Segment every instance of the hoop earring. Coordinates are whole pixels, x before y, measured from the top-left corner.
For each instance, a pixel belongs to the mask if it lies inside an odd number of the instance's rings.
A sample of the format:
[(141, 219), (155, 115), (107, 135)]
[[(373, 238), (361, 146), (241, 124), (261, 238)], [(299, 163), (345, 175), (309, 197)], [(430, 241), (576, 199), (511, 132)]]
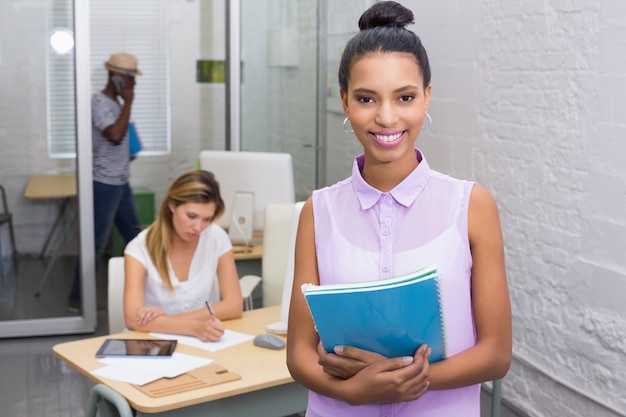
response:
[(423, 125), (421, 129), (424, 130), (426, 130), (430, 128), (432, 124), (432, 120), (431, 116), (427, 113), (425, 113), (425, 115), (428, 120), (428, 125), (426, 126)]
[(350, 134), (354, 132), (352, 128), (348, 129), (346, 124), (350, 121), (349, 117), (346, 117), (343, 122), (343, 129), (345, 132)]

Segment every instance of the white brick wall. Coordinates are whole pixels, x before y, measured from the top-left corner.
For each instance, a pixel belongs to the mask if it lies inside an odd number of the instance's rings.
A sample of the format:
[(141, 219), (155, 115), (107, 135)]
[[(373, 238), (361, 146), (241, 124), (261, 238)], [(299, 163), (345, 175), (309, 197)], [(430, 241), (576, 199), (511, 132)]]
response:
[[(432, 127), (416, 140), (434, 168), (458, 177), (477, 180), (491, 190), (499, 203), (506, 247), (508, 277), (512, 296), (515, 358), (503, 385), (503, 396), (531, 416), (610, 416), (619, 415), (597, 404), (604, 403), (626, 415), (626, 225), (626, 167), (622, 161), (626, 152), (626, 45), (626, 2), (587, 0), (556, 1), (482, 1), (476, 2), (403, 0), (416, 14), (414, 29), (427, 47), (432, 69)], [(362, 150), (341, 128), (343, 116), (329, 112), (327, 126), (329, 184), (347, 176), (353, 156)]]
[(534, 416), (609, 416), (618, 415), (595, 403), (595, 399), (626, 415), (626, 257), (626, 168), (623, 162), (626, 118), (624, 111), (626, 83), (626, 2), (587, 0), (558, 1), (484, 1), (468, 3), (449, 0), (434, 2), (407, 0), (402, 2), (414, 10), (417, 22), (414, 27), (428, 49), (433, 73), (432, 114), (434, 127), (418, 139), (418, 146), (425, 150), (433, 166), (455, 176), (477, 180), (490, 189), (499, 202), (507, 252), (507, 267), (514, 312), (514, 353), (516, 358), (503, 386), (503, 396)]

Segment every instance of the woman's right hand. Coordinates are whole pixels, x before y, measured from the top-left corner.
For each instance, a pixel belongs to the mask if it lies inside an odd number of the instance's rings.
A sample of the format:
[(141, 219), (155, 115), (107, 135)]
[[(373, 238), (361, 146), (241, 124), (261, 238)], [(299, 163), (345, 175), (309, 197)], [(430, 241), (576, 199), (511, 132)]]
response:
[(204, 320), (197, 320), (197, 337), (204, 342), (214, 342), (220, 339), (223, 335), (225, 330), (225, 326), (220, 320), (215, 318), (216, 319)]
[(154, 306), (144, 306), (139, 309), (137, 313), (136, 320), (138, 325), (144, 325), (155, 319), (157, 317), (168, 314), (164, 310), (158, 307)]
[(345, 401), (353, 405), (389, 402), (404, 402), (417, 400), (427, 391), (429, 384), (429, 361), (430, 349), (425, 345), (421, 345), (413, 356), (393, 358), (387, 359), (370, 364), (350, 378), (346, 380)]

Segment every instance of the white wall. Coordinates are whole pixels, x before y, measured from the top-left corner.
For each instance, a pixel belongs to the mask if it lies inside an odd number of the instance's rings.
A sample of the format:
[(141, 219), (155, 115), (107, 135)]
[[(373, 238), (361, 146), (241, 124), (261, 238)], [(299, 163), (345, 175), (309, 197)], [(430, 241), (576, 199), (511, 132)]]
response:
[(407, 1), (417, 12), (417, 28), (427, 46), (433, 62), (433, 117), (436, 123), (427, 142), (429, 154), (444, 153), (436, 160), (438, 169), (477, 180), (492, 190), (500, 206), (506, 244), (508, 272), (514, 313), (514, 361), (504, 386), (504, 396), (534, 415), (603, 416), (615, 415), (595, 402), (607, 404), (626, 415), (626, 315), (626, 262), (624, 258), (626, 237), (625, 187), (626, 167), (618, 161), (626, 146), (620, 141), (626, 126), (626, 114), (618, 112), (625, 99), (619, 93), (626, 74), (626, 56), (623, 44), (626, 13), (625, 2), (586, 0), (558, 2), (484, 2), (472, 5), (450, 1), (429, 3), (427, 8), (415, 1)]
[[(316, 121), (315, 80), (317, 68), (315, 49), (317, 44), (316, 33), (317, 11), (315, 2), (300, 0), (294, 5), (284, 0), (242, 1), (242, 58), (243, 64), (241, 94), (242, 127), (241, 140), (243, 150), (278, 151), (291, 153), (294, 159), (294, 173), (297, 195), (307, 197), (311, 192), (315, 177), (315, 149), (302, 147), (316, 142)], [(160, 157), (139, 157), (131, 166), (131, 184), (148, 186), (155, 191), (157, 205), (173, 179), (186, 170), (193, 169), (201, 149), (225, 149), (225, 84), (196, 83), (196, 59), (213, 60), (225, 60), (225, 0), (170, 0), (171, 10), (170, 68), (171, 80), (172, 154)], [(271, 29), (293, 25), (298, 31), (299, 60), (297, 66), (269, 66), (268, 61), (268, 33)], [(289, 16), (281, 15), (280, 11), (289, 7), (291, 11)]]
[[(610, 416), (619, 415), (598, 404), (606, 404), (626, 416), (626, 212), (626, 167), (624, 163), (626, 126), (626, 45), (626, 2), (600, 0), (468, 2), (403, 0), (416, 16), (416, 29), (429, 53), (432, 69), (432, 128), (419, 137), (416, 145), (423, 149), (432, 167), (458, 177), (477, 180), (491, 190), (500, 206), (506, 248), (508, 276), (513, 306), (514, 356), (512, 367), (503, 384), (503, 396), (533, 416)], [(344, 178), (355, 146), (341, 131), (341, 115), (329, 115), (329, 160), (337, 159), (337, 165), (329, 163), (329, 178)]]
[[(288, 152), (293, 156), (295, 191), (298, 199), (308, 198), (315, 184), (316, 161), (315, 156), (317, 112), (317, 54), (317, 2), (309, 0), (251, 0), (242, 2), (242, 57), (241, 114), (241, 149), (245, 151), (269, 151)], [(292, 38), (284, 37), (285, 44), (295, 46), (296, 52), (269, 42), (269, 32), (294, 28), (298, 33)], [(269, 55), (277, 49), (289, 50), (283, 55), (284, 61), (270, 62)]]
[[(213, 45), (218, 44), (205, 36), (206, 31), (201, 24), (200, 16), (217, 20), (212, 2), (208, 0), (196, 1), (170, 0), (170, 53), (171, 135), (172, 145), (171, 154), (159, 156), (139, 156), (131, 165), (130, 185), (147, 186), (154, 191), (157, 211), (164, 194), (172, 181), (185, 171), (195, 169), (200, 149), (224, 149), (224, 126), (223, 111), (216, 114), (215, 107), (224, 108), (215, 105), (216, 100), (223, 97), (224, 85), (202, 84), (196, 83), (196, 60), (201, 59), (224, 59), (223, 48), (213, 53)], [(223, 14), (218, 19), (223, 21)]]

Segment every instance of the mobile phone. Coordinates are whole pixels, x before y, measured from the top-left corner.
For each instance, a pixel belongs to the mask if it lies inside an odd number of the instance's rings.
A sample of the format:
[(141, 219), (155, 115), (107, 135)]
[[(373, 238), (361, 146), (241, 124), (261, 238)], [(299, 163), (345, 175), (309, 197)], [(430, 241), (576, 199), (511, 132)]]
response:
[(112, 76), (111, 79), (115, 86), (118, 93), (120, 93), (122, 90), (125, 84), (124, 78), (120, 75), (116, 74)]

